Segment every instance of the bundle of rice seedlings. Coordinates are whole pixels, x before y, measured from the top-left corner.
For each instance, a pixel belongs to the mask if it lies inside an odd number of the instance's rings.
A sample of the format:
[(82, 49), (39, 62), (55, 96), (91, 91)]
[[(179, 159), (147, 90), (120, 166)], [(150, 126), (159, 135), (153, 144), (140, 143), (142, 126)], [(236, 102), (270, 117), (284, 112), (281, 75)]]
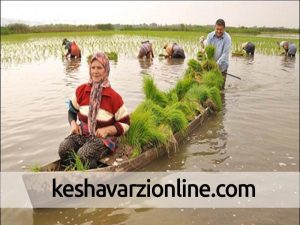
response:
[(188, 121), (185, 116), (183, 112), (177, 109), (167, 106), (164, 110), (164, 116), (165, 114), (164, 123), (170, 126), (172, 130), (173, 133), (179, 132), (182, 133), (184, 132), (188, 125)]
[(156, 125), (155, 116), (149, 112), (145, 112), (135, 111), (131, 116), (131, 123), (130, 128), (126, 134), (124, 138), (125, 142), (134, 148), (141, 152), (143, 147), (148, 146), (157, 146), (161, 144), (165, 144), (167, 142), (168, 138), (167, 134), (164, 133), (160, 131)]
[(84, 163), (84, 161), (83, 163), (77, 153), (73, 150), (72, 149), (70, 156), (70, 163), (71, 161), (70, 165), (65, 168), (65, 170), (70, 171), (84, 171), (89, 169), (89, 162)]
[(207, 45), (205, 48), (205, 52), (208, 60), (209, 60), (213, 59), (215, 52), (215, 47), (212, 45)]
[(194, 83), (192, 79), (186, 77), (178, 81), (175, 88), (177, 96), (179, 101), (183, 98), (186, 93), (191, 87)]
[(168, 103), (168, 105), (171, 105), (179, 101), (178, 98), (175, 88), (170, 90), (166, 93), (166, 95)]
[(201, 61), (206, 59), (206, 57), (205, 53), (204, 53), (200, 51), (198, 51), (197, 54), (197, 58), (200, 62)]
[(232, 56), (245, 56), (246, 55), (245, 51), (241, 50), (236, 50), (232, 52)]
[(206, 101), (206, 100), (209, 96), (209, 92), (210, 88), (205, 85), (201, 85), (197, 86), (195, 85), (187, 92), (185, 97), (185, 101), (192, 102), (200, 102), (202, 103)]
[(143, 102), (139, 104), (135, 111), (137, 113), (149, 112), (155, 117), (154, 121), (156, 125), (160, 125), (162, 122), (164, 118), (164, 115), (163, 108), (153, 102), (152, 100), (148, 99)]
[(200, 63), (196, 60), (194, 59), (190, 59), (192, 60), (189, 60), (188, 64), (189, 68), (190, 68), (194, 71), (198, 73), (201, 73), (202, 72), (202, 68)]
[(210, 87), (209, 93), (209, 97), (215, 104), (217, 108), (217, 110), (221, 110), (222, 108), (222, 103), (220, 91), (217, 87), (212, 87), (211, 89)]
[(33, 172), (40, 172), (41, 171), (41, 167), (37, 165), (34, 165), (30, 166), (30, 171)]
[(202, 74), (202, 79), (203, 83), (209, 87), (218, 87), (216, 88), (221, 89), (224, 82), (224, 79), (222, 75), (219, 70), (212, 70), (207, 72), (206, 72)]
[(165, 107), (167, 105), (168, 101), (168, 100), (165, 94), (158, 89), (154, 83), (154, 81), (152, 77), (148, 76), (144, 76), (143, 84), (143, 88), (146, 98), (146, 99), (150, 99), (155, 103), (161, 106), (161, 107)]
[(142, 152), (143, 151), (139, 148), (133, 148), (132, 152), (131, 153), (130, 158), (135, 158), (141, 154)]
[(169, 107), (173, 108), (177, 110), (180, 110), (185, 116), (188, 121), (191, 121), (195, 116), (198, 109), (198, 108), (195, 107), (195, 105), (191, 104), (190, 103), (185, 101), (183, 101), (175, 103)]
[(161, 132), (166, 133), (169, 138), (168, 137), (168, 141), (165, 145), (166, 149), (168, 152), (169, 154), (169, 149), (172, 145), (174, 147), (175, 151), (176, 152), (178, 145), (176, 138), (175, 138), (171, 128), (170, 127), (170, 126), (163, 124), (158, 127), (158, 128)]
[(218, 68), (218, 66), (214, 59), (209, 59), (202, 61), (202, 65), (201, 63), (203, 70), (208, 71), (213, 70), (217, 70)]

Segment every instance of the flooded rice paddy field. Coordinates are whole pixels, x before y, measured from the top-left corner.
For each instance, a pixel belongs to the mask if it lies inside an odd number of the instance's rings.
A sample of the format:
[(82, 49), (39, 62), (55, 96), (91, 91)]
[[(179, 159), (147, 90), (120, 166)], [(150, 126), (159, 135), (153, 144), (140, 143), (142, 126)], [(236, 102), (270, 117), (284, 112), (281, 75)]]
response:
[[(96, 49), (118, 52), (119, 58), (117, 62), (111, 62), (110, 78), (113, 88), (121, 94), (129, 111), (133, 111), (144, 98), (142, 91), (142, 77), (144, 73), (152, 74), (160, 89), (166, 90), (174, 85), (182, 75), (187, 66), (188, 59), (196, 56), (198, 42), (187, 40), (176, 40), (185, 50), (188, 58), (183, 61), (178, 61), (159, 59), (158, 54), (162, 52), (162, 47), (165, 42), (175, 40), (167, 38), (148, 38), (153, 41), (155, 57), (153, 62), (136, 60), (140, 42), (147, 37), (128, 37), (119, 35), (110, 37), (81, 37), (76, 40), (82, 49), (83, 56), (81, 61), (71, 61), (62, 58), (63, 50), (61, 45), (62, 39), (57, 37), (46, 39), (33, 39), (23, 42), (14, 43), (4, 42), (1, 47), (1, 171), (23, 171), (34, 165), (42, 165), (58, 158), (57, 149), (60, 142), (69, 132), (66, 101), (72, 95), (78, 85), (88, 80), (88, 68), (86, 57)], [(187, 138), (176, 154), (164, 157), (147, 166), (143, 171), (165, 171), (170, 170), (193, 171), (299, 171), (299, 54), (295, 58), (257, 53), (253, 58), (243, 58), (231, 57), (228, 72), (241, 77), (242, 81), (227, 76), (224, 97), (224, 106), (222, 111), (213, 116)], [(92, 209), (46, 209), (37, 211), (16, 209), (2, 209), (2, 224), (146, 224), (299, 224), (299, 214), (297, 209)]]

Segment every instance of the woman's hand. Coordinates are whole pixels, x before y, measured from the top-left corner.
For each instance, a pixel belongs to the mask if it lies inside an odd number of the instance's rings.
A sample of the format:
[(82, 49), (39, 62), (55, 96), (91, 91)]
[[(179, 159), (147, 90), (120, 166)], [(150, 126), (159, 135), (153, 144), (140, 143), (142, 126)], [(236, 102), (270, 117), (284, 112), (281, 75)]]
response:
[(117, 131), (115, 126), (108, 126), (106, 127), (98, 128), (95, 133), (96, 136), (100, 138), (106, 138), (108, 136), (114, 136), (117, 132)]
[(79, 134), (80, 135), (81, 134), (81, 130), (79, 125), (73, 120), (71, 123), (71, 134)]
[(106, 138), (109, 134), (109, 128), (108, 130), (105, 126), (104, 128), (98, 128), (95, 133), (96, 137), (102, 138)]

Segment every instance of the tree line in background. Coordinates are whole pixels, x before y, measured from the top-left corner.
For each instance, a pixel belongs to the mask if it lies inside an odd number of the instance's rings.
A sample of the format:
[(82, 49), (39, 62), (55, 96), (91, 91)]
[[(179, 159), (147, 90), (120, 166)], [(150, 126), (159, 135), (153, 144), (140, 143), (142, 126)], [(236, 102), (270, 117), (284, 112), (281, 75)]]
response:
[[(212, 25), (204, 25), (206, 26), (194, 25), (179, 24), (169, 25), (161, 25), (154, 23), (149, 24), (129, 25), (113, 24), (107, 23), (109, 24), (83, 25), (57, 24), (31, 26), (24, 24), (18, 23), (10, 24), (6, 26), (1, 27), (1, 35), (13, 34), (30, 33), (37, 33), (60, 32), (71, 32), (94, 31), (102, 31), (125, 30), (146, 30), (169, 31), (192, 31), (206, 33), (211, 32), (214, 26)], [(299, 33), (299, 29), (279, 27), (247, 27), (242, 26), (238, 27), (226, 27), (226, 31), (230, 33), (247, 33), (256, 35), (264, 32), (293, 33)]]

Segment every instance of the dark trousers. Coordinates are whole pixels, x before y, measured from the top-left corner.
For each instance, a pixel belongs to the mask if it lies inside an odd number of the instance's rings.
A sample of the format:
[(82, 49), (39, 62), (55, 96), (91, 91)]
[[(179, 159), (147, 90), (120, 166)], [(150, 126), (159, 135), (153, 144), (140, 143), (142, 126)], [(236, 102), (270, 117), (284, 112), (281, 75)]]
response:
[(59, 147), (58, 153), (63, 164), (66, 166), (70, 165), (74, 160), (73, 158), (72, 160), (72, 151), (73, 151), (78, 154), (79, 157), (81, 161), (85, 164), (87, 164), (90, 169), (95, 168), (97, 167), (98, 163), (99, 160), (110, 153), (110, 149), (104, 145), (102, 141), (98, 138), (94, 136), (91, 136), (87, 138), (81, 135), (75, 134), (71, 134), (62, 141)]
[(225, 86), (227, 74), (227, 70), (225, 71), (224, 72), (223, 70), (222, 75), (224, 79), (224, 82), (222, 88), (223, 91)]

